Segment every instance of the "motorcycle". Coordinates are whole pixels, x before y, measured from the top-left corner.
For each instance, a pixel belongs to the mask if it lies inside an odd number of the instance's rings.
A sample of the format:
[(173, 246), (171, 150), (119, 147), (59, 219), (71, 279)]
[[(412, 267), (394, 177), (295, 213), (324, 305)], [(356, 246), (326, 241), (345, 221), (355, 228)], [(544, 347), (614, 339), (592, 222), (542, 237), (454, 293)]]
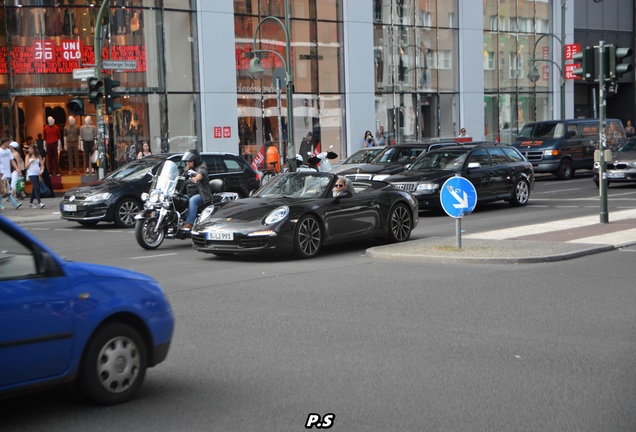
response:
[(331, 170), (332, 166), (329, 160), (338, 158), (338, 154), (330, 150), (325, 152), (321, 152), (313, 157), (310, 153), (308, 153), (309, 157), (306, 164), (303, 161), (302, 157), (298, 154), (296, 158), (298, 164), (297, 167), (297, 171), (308, 171), (327, 172)]
[[(135, 237), (139, 245), (144, 249), (151, 250), (158, 248), (162, 243), (164, 239), (178, 239), (183, 240), (191, 237), (190, 230), (181, 229), (182, 222), (187, 218), (189, 198), (185, 191), (187, 181), (194, 172), (181, 174), (177, 165), (173, 161), (167, 160), (154, 178), (149, 193), (143, 193), (141, 197), (145, 208), (135, 216), (136, 221), (135, 228)], [(210, 180), (210, 186), (213, 193), (213, 203), (228, 201), (238, 199), (239, 195), (233, 192), (223, 192), (223, 181), (219, 179)]]

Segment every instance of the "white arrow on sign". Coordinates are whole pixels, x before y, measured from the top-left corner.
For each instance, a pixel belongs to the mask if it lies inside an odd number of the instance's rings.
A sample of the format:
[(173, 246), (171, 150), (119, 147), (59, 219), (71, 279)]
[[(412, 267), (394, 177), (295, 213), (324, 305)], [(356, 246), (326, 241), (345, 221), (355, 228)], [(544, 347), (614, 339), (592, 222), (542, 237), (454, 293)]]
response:
[(453, 204), (454, 208), (455, 208), (459, 209), (468, 208), (468, 197), (467, 193), (463, 190), (463, 197), (460, 197), (457, 193), (452, 186), (447, 186), (447, 189), (458, 202), (458, 204)]

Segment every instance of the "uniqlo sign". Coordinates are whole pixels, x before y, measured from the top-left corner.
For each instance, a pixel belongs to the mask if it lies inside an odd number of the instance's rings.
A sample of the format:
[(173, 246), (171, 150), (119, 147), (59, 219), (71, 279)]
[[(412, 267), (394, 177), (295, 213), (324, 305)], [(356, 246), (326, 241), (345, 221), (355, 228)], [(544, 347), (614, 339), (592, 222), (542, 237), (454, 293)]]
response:
[(579, 65), (581, 64), (566, 64), (565, 67), (565, 78), (566, 80), (579, 79), (579, 77), (575, 75), (574, 76), (573, 70), (581, 66)]
[(227, 126), (223, 127), (223, 138), (231, 138), (231, 127)]
[(222, 138), (222, 128), (217, 126), (218, 127), (214, 127), (214, 138)]
[(542, 79), (544, 80), (548, 80), (549, 78), (549, 66), (543, 66), (542, 71)]
[(54, 60), (54, 55), (55, 45), (53, 41), (47, 40), (39, 40), (33, 42), (34, 59), (37, 61), (42, 61), (46, 62)]
[(567, 60), (571, 60), (573, 55), (573, 54), (577, 53), (581, 51), (581, 45), (579, 44), (566, 44), (565, 47), (565, 59)]

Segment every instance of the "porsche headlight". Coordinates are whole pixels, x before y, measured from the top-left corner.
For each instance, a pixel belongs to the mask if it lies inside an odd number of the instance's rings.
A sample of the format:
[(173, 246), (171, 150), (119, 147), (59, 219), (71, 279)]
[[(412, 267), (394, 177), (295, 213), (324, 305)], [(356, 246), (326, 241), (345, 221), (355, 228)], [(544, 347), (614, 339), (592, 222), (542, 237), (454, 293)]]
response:
[(105, 193), (94, 194), (87, 197), (85, 201), (88, 202), (95, 202), (106, 201), (111, 197), (111, 193), (107, 192)]
[(289, 214), (289, 206), (281, 206), (270, 212), (264, 220), (265, 224), (274, 224), (279, 222), (285, 219)]
[(435, 183), (418, 183), (416, 190), (418, 192), (420, 192), (426, 194), (430, 194), (434, 193), (438, 188), (439, 190), (439, 184)]
[(213, 214), (215, 209), (214, 205), (210, 205), (204, 209), (199, 217), (199, 222), (203, 222), (207, 220)]

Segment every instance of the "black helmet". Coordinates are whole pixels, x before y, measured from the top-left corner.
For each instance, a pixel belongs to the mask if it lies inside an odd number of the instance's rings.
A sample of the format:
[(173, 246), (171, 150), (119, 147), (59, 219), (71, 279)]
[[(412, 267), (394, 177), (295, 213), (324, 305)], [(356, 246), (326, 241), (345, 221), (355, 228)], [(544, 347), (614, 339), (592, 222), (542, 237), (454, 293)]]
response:
[(201, 164), (201, 157), (199, 151), (196, 149), (191, 149), (184, 153), (182, 157), (182, 161), (185, 162), (189, 161), (193, 161), (195, 166), (197, 166)]

